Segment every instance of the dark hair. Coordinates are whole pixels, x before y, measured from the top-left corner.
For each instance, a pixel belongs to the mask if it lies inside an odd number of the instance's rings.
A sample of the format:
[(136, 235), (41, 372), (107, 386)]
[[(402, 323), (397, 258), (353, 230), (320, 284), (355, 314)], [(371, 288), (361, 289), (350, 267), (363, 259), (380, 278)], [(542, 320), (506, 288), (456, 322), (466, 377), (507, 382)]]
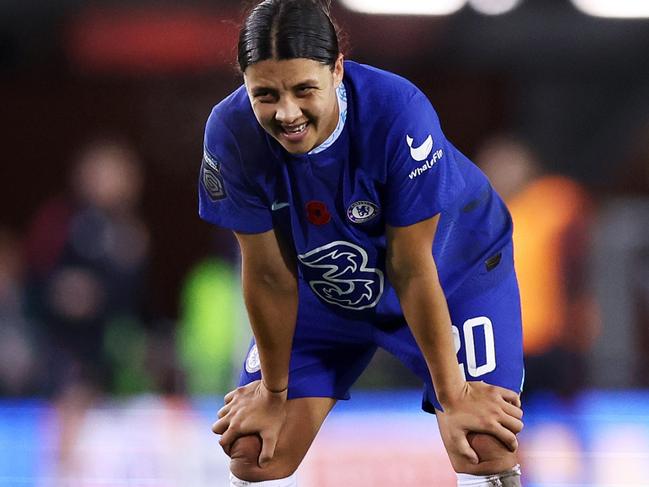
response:
[(238, 62), (242, 73), (249, 65), (268, 59), (284, 59), (305, 58), (314, 60), (333, 68), (340, 51), (337, 30), (329, 14), (331, 0), (264, 0), (253, 8), (247, 16), (240, 31), (238, 47)]

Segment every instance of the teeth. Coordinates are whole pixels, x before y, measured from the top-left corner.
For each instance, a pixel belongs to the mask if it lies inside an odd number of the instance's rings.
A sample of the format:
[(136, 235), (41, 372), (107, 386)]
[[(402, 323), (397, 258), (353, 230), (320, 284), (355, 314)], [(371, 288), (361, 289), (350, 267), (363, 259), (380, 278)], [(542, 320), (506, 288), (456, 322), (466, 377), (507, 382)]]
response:
[(299, 133), (303, 131), (306, 127), (307, 123), (306, 123), (301, 124), (301, 125), (293, 127), (285, 127), (284, 130), (289, 133)]

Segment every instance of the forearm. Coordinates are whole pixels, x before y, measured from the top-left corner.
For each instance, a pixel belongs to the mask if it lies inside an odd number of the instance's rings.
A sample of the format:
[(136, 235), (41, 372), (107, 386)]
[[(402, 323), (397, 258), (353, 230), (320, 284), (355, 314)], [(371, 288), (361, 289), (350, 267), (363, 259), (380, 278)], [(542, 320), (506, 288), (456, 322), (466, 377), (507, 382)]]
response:
[(450, 318), (447, 303), (439, 281), (435, 266), (432, 262), (428, 267), (420, 267), (416, 273), (398, 278), (397, 291), (405, 318), (426, 361), (439, 401), (443, 405), (462, 388), (464, 381), (459, 368), (454, 346)]
[(285, 276), (281, 279), (271, 276), (250, 275), (244, 264), (243, 273), (243, 289), (246, 306), (259, 354), (263, 381), (267, 388), (273, 391), (279, 391), (287, 388), (290, 356), (297, 315), (298, 298), (297, 293), (297, 284), (293, 276)]

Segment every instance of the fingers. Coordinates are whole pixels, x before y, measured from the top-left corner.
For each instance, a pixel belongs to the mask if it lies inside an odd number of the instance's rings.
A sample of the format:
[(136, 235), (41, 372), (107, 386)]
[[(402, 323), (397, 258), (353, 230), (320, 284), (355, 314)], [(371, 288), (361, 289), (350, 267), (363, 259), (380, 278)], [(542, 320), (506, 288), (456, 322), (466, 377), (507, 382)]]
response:
[(227, 428), (220, 438), (219, 443), (223, 448), (223, 449), (228, 451), (231, 445), (238, 437), (242, 436), (240, 432), (233, 428)]
[(509, 403), (519, 408), (521, 407), (521, 401), (519, 395), (515, 392), (508, 389), (502, 388), (496, 386), (499, 390), (503, 399)]
[[(515, 392), (498, 386), (491, 386), (487, 385), (490, 397), (498, 403), (502, 411), (508, 416), (516, 420), (515, 422), (507, 423), (513, 426), (510, 428), (514, 433), (518, 433), (522, 428), (523, 411), (521, 408), (521, 403), (519, 395)], [(486, 384), (482, 382), (479, 384)], [(497, 398), (500, 398), (499, 402)]]
[(504, 388), (499, 386), (490, 385), (482, 381), (477, 382), (471, 382), (472, 386), (474, 383), (480, 387), (485, 387), (490, 394), (494, 396), (499, 396), (505, 401), (519, 408), (521, 407), (521, 402), (519, 394), (509, 389)]
[(221, 435), (229, 428), (229, 420), (225, 418), (217, 420), (214, 424), (213, 422), (212, 429), (213, 433)]
[(240, 436), (234, 427), (231, 428), (231, 418), (227, 417), (227, 413), (222, 414), (224, 407), (218, 413), (220, 419), (213, 424), (211, 430), (216, 434), (221, 435), (219, 443), (226, 455), (230, 456), (230, 450), (233, 442)]
[(504, 415), (500, 420), (500, 424), (506, 428), (513, 433), (517, 434), (521, 432), (523, 428), (523, 422), (520, 420), (508, 415)]
[(262, 468), (272, 459), (274, 455), (277, 442), (277, 436), (273, 435), (262, 435), (262, 448), (259, 456), (258, 463), (260, 468)]
[(227, 406), (223, 406), (217, 413), (217, 417), (220, 419), (227, 415), (229, 412), (231, 408), (230, 405), (225, 405)]
[(230, 403), (234, 397), (237, 391), (236, 389), (232, 391), (231, 391), (227, 394), (224, 397), (224, 404), (226, 405)]
[(508, 402), (503, 401), (502, 404), (502, 408), (503, 410), (506, 414), (519, 420), (522, 420), (523, 416), (523, 412), (521, 408), (514, 405)]
[(463, 436), (458, 437), (454, 443), (457, 449), (457, 453), (461, 456), (467, 461), (474, 465), (479, 463), (479, 458), (477, 454), (470, 445), (465, 435), (461, 435)]
[[(228, 393), (224, 398), (224, 405), (217, 413), (217, 417), (222, 420), (230, 411), (232, 406), (231, 402), (233, 401), (236, 391), (235, 390)], [(221, 434), (223, 433), (215, 430), (216, 425), (220, 423), (218, 420), (212, 427), (212, 431), (217, 434)]]
[(506, 427), (504, 426), (499, 426), (489, 433), (492, 434), (502, 442), (511, 452), (515, 452), (518, 448), (518, 441), (515, 434)]

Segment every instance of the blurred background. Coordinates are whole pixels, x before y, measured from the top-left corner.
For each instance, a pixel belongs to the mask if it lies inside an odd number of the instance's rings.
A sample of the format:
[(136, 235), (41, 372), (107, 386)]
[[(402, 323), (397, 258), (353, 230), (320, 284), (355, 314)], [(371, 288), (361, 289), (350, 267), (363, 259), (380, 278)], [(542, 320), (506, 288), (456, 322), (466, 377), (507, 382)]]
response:
[[(235, 66), (237, 32), (243, 7), (238, 0), (147, 1), (7, 0), (0, 2), (1, 211), (0, 224), (0, 486), (227, 486), (227, 462), (209, 428), (224, 394), (234, 385), (250, 334), (240, 296), (237, 247), (231, 235), (198, 219), (196, 189), (204, 125), (212, 107), (242, 82)], [(333, 0), (333, 13), (345, 35), (347, 58), (395, 71), (411, 80), (429, 95), (448, 138), (482, 167), (513, 212), (516, 259), (522, 295), (526, 362), (526, 428), (520, 439), (526, 485), (649, 485), (645, 467), (649, 461), (649, 70), (649, 3), (638, 0)], [(418, 381), (389, 355), (379, 352), (349, 402), (336, 407), (302, 468), (303, 486), (455, 485), (433, 419), (419, 411)]]

